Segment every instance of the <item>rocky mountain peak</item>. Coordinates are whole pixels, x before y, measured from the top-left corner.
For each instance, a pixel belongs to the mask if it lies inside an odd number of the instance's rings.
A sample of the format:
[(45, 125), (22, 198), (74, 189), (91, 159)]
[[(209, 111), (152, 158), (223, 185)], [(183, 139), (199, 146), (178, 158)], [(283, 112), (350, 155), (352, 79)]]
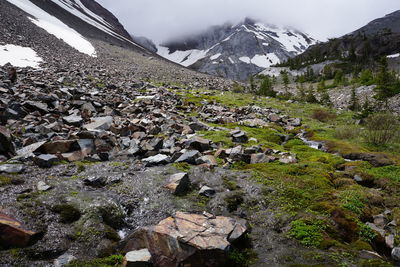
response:
[(247, 17), (239, 23), (234, 25), (228, 23), (218, 26), (211, 27), (207, 30), (199, 34), (184, 38), (179, 38), (158, 45), (158, 54), (172, 61), (195, 70), (214, 75), (239, 80), (245, 80), (250, 76), (260, 72), (266, 68), (299, 54), (303, 52), (311, 45), (317, 43), (314, 39), (303, 33), (295, 29), (284, 28), (269, 24), (264, 23), (252, 18)]

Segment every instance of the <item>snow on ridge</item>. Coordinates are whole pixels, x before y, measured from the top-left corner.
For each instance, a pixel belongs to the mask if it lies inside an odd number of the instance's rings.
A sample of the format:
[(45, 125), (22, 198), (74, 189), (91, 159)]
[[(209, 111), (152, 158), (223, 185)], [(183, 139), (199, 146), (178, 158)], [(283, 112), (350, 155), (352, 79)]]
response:
[(96, 51), (92, 44), (77, 32), (55, 17), (49, 14), (31, 2), (27, 0), (6, 0), (8, 1), (21, 9), (31, 15), (28, 17), (32, 23), (45, 30), (49, 33), (64, 41), (66, 43), (80, 52), (96, 58)]
[(398, 54), (388, 55), (387, 58), (395, 58), (400, 57), (400, 53), (396, 53)]
[(143, 49), (143, 48), (125, 37), (113, 31), (113, 27), (101, 17), (92, 12), (83, 5), (80, 0), (75, 0), (76, 3), (78, 7), (78, 9), (72, 0), (51, 0), (56, 4), (67, 11), (91, 25), (112, 36), (123, 41), (125, 41)]
[(7, 44), (5, 45), (0, 45), (0, 66), (9, 63), (16, 67), (27, 67), (38, 68), (40, 63), (44, 62), (43, 61), (32, 48), (19, 46), (17, 45)]
[(222, 54), (220, 53), (218, 53), (210, 57), (210, 60), (215, 60), (219, 58)]
[(206, 56), (209, 50), (203, 51), (205, 50), (198, 50), (196, 49), (184, 51), (175, 51), (174, 53), (170, 53), (170, 52), (169, 48), (161, 46), (158, 46), (157, 49), (158, 49), (157, 53), (161, 56), (173, 62), (175, 62), (186, 67), (187, 67), (193, 64)]
[(259, 67), (263, 68), (267, 68), (271, 66), (280, 62), (280, 59), (273, 53), (269, 53), (265, 55), (256, 55), (252, 58), (248, 57), (240, 57), (239, 60), (245, 63), (249, 64), (253, 64)]

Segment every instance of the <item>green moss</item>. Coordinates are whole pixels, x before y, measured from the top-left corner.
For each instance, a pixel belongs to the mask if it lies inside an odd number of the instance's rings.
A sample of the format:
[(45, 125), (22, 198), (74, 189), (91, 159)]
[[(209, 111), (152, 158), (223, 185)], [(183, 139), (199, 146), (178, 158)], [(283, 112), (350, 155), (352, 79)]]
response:
[(240, 250), (236, 249), (234, 249), (229, 252), (228, 256), (232, 264), (232, 266), (241, 267), (249, 267), (254, 266), (255, 263), (257, 258), (257, 255), (255, 251), (249, 248), (248, 248)]
[(321, 220), (314, 219), (312, 220), (307, 220), (302, 219), (291, 222), (291, 229), (289, 232), (289, 236), (298, 240), (304, 245), (310, 247), (319, 247), (323, 239), (323, 232), (326, 227), (325, 223)]
[(0, 175), (0, 187), (3, 186), (10, 185), (12, 182), (12, 178), (8, 177), (9, 176), (4, 176)]
[(330, 177), (328, 173), (332, 169), (327, 165), (319, 162), (305, 164), (301, 163), (295, 164), (284, 164), (277, 162), (272, 163), (267, 163), (247, 165), (235, 165), (235, 168), (246, 170), (250, 170), (254, 173), (253, 177), (256, 181), (265, 185), (276, 189), (275, 193), (271, 196), (271, 201), (278, 202), (284, 210), (292, 213), (303, 209), (307, 209), (315, 202), (324, 197), (331, 194), (333, 186), (329, 179)]
[(231, 191), (237, 190), (239, 188), (236, 180), (231, 179), (230, 177), (224, 176), (223, 179), (223, 185), (228, 189)]
[(61, 205), (57, 205), (52, 209), (56, 212), (59, 213), (60, 217), (60, 222), (63, 223), (71, 223), (76, 221), (80, 219), (81, 213), (74, 205), (70, 204), (59, 204)]
[(232, 142), (232, 140), (228, 131), (200, 131), (199, 134), (204, 138), (210, 140), (215, 143), (217, 144), (221, 144), (224, 147), (232, 147), (236, 145)]
[(244, 202), (244, 197), (243, 199), (244, 193), (244, 192), (240, 190), (236, 190), (228, 193), (227, 194), (224, 199), (227, 205), (227, 208), (229, 212), (233, 212), (237, 210), (240, 205)]
[(173, 163), (173, 166), (178, 170), (184, 172), (189, 172), (192, 166), (189, 164), (185, 162), (180, 162), (182, 163)]
[(67, 265), (69, 267), (109, 267), (120, 266), (120, 264), (122, 264), (124, 256), (122, 255), (113, 255), (105, 258), (95, 259), (94, 259), (86, 261), (76, 260), (72, 262)]
[(75, 166), (76, 164), (77, 170), (79, 173), (85, 171), (87, 166), (90, 166), (96, 164), (95, 162), (89, 161), (78, 161), (74, 162)]

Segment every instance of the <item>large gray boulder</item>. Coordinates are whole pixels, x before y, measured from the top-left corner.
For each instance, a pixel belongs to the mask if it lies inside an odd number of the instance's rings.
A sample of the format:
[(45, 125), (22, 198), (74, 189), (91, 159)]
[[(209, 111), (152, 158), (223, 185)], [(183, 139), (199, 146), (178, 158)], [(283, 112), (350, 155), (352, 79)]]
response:
[(153, 257), (153, 261), (156, 266), (226, 266), (228, 259), (228, 252), (234, 242), (245, 234), (247, 230), (246, 221), (242, 219), (238, 219), (220, 216), (214, 216), (208, 213), (200, 214), (193, 214), (181, 212), (177, 212), (176, 214), (163, 220), (158, 224), (154, 226), (140, 228), (129, 236), (125, 241), (124, 251), (128, 252), (140, 249), (147, 248)]

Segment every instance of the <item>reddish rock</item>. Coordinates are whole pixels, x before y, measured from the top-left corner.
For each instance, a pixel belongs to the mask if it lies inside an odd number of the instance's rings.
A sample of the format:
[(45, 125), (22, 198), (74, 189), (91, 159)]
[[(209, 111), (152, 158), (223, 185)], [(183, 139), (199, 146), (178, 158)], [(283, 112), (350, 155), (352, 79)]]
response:
[(227, 252), (233, 242), (242, 236), (247, 230), (245, 220), (213, 215), (207, 213), (201, 214), (193, 214), (178, 212), (173, 216), (163, 220), (157, 226), (144, 227), (136, 231), (128, 237), (124, 249), (126, 252), (146, 248), (150, 251), (156, 266), (172, 267), (177, 266), (224, 266), (227, 262)]
[(33, 240), (35, 235), (35, 232), (30, 231), (23, 228), (22, 224), (15, 219), (5, 214), (0, 211), (0, 246), (5, 248), (14, 247), (25, 247), (29, 245)]

